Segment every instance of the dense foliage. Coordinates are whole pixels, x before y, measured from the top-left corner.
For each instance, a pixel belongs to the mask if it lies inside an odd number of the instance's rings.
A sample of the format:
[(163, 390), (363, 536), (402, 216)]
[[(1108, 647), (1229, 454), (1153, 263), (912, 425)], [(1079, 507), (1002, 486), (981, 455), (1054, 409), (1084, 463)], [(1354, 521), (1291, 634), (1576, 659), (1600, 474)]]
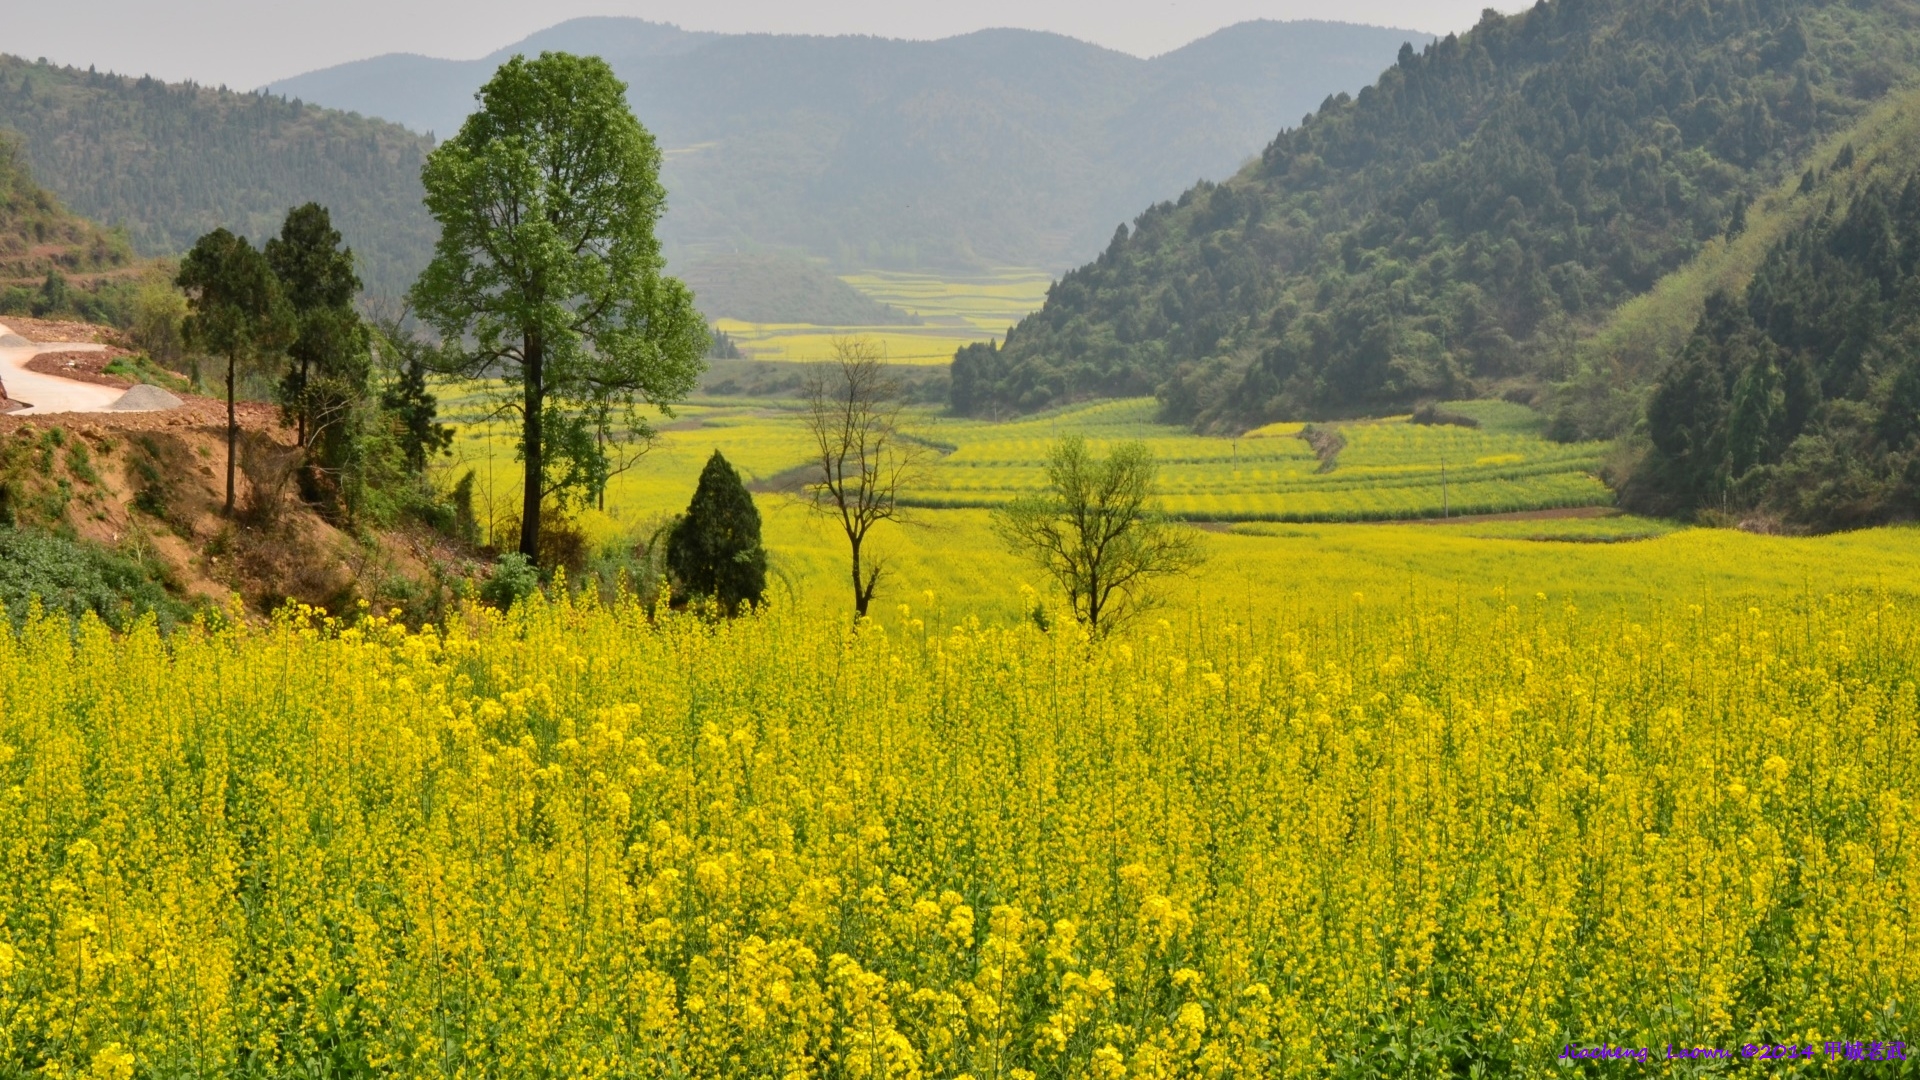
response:
[(122, 323), (130, 306), (130, 292), (114, 273), (132, 266), (134, 256), (125, 236), (104, 229), (67, 211), (56, 197), (36, 182), (15, 139), (0, 131), (0, 314), (24, 314), (38, 317), (81, 316), (94, 322)]
[[(19, 528), (0, 521), (0, 621), (0, 634), (24, 624), (35, 605), (48, 614), (76, 618), (90, 613), (116, 629), (130, 629), (140, 617), (152, 615), (169, 627), (185, 612), (185, 606), (171, 596), (151, 568), (100, 547), (38, 529)], [(0, 514), (5, 512), (4, 499), (0, 497)]]
[(348, 466), (354, 434), (354, 409), (367, 398), (371, 369), (368, 330), (353, 304), (363, 285), (354, 270), (354, 256), (332, 224), (330, 210), (312, 202), (290, 210), (278, 236), (265, 241), (263, 253), (291, 310), (296, 332), (287, 348), (288, 370), (280, 381), (279, 398), (286, 418), (295, 429), (297, 444), (308, 451), (303, 481), (309, 496), (317, 495), (323, 486)]
[(1723, 608), (1664, 603), (1645, 621), (1553, 603), (1365, 605), (1322, 592), (1269, 631), (1232, 625), (1231, 605), (1099, 643), (1070, 629), (923, 625), (850, 634), (843, 618), (779, 612), (719, 624), (620, 605), (527, 604), (416, 633), (372, 619), (351, 630), (290, 612), (271, 625), (119, 636), (50, 619), (0, 637), (0, 1054), (23, 1076), (431, 1076), (1240, 1078), (1554, 1075), (1565, 1044), (1678, 1047), (1913, 1038), (1920, 976), (1920, 817), (1915, 808), (1920, 628), (1913, 606), (1865, 595)]
[(715, 450), (703, 469), (695, 493), (684, 514), (674, 524), (667, 538), (666, 564), (682, 599), (713, 599), (724, 613), (735, 614), (745, 605), (760, 605), (766, 589), (768, 558), (761, 541), (761, 516), (740, 476), (719, 450)]
[(259, 242), (276, 233), (288, 208), (312, 200), (328, 206), (360, 259), (360, 270), (371, 289), (398, 293), (429, 258), (435, 229), (421, 204), (419, 170), (431, 142), (392, 124), (267, 96), (38, 64), (0, 54), (0, 126), (17, 132), (37, 178), (79, 214), (124, 229), (138, 251), (151, 255), (181, 254), (202, 234), (222, 225)]
[(176, 283), (187, 295), (191, 313), (183, 324), (188, 345), (225, 361), (224, 386), (227, 410), (225, 511), (230, 517), (235, 509), (238, 425), (236, 410), (238, 382), (249, 371), (271, 367), (298, 333), (298, 324), (280, 281), (266, 257), (246, 239), (222, 227), (200, 237), (182, 261)]
[(1001, 349), (974, 348), (955, 359), (955, 407), (968, 412), (1034, 408), (1077, 395), (1157, 393), (1169, 417), (1217, 426), (1367, 410), (1520, 381), (1562, 378), (1579, 330), (1678, 266), (1734, 223), (1746, 201), (1790, 171), (1821, 135), (1839, 129), (1902, 77), (1913, 59), (1920, 8), (1906, 0), (1860, 5), (1807, 0), (1549, 0), (1516, 17), (1489, 13), (1471, 33), (1401, 54), (1400, 62), (1355, 98), (1333, 97), (1227, 184), (1202, 184), (1122, 227), (1099, 260), (1065, 276)]
[[(1647, 409), (1647, 454), (1623, 492), (1630, 505), (1666, 514), (1705, 510), (1770, 512), (1793, 522), (1825, 528), (1863, 525), (1920, 514), (1920, 175), (1909, 175), (1902, 184), (1871, 180), (1845, 205), (1834, 202), (1774, 246), (1741, 299), (1715, 297), (1684, 352), (1661, 374)], [(1852, 153), (1843, 150), (1840, 169), (1852, 164)]]
[(520, 549), (528, 558), (539, 558), (543, 509), (601, 493), (611, 475), (640, 452), (651, 429), (639, 406), (676, 402), (693, 388), (710, 344), (686, 286), (667, 274), (655, 230), (666, 201), (658, 176), (662, 152), (626, 104), (626, 88), (600, 58), (552, 52), (505, 62), (478, 95), (479, 106), (456, 135), (431, 153), (423, 173), (428, 208), (442, 229), (433, 258), (409, 293), (417, 313), (449, 346), (442, 355), (447, 373), (496, 380), (499, 408), (517, 415), (522, 430), (517, 452), (524, 465)]

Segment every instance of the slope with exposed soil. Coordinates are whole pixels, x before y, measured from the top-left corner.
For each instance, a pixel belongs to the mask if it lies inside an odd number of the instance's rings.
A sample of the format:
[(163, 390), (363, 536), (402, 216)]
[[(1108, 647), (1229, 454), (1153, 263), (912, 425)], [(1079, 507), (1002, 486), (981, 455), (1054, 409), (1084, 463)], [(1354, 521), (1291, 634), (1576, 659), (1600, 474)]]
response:
[[(338, 611), (349, 610), (362, 601), (421, 615), (450, 600), (449, 586), (465, 569), (460, 555), (439, 538), (423, 532), (372, 534), (344, 530), (298, 500), (294, 477), (300, 453), (273, 405), (241, 402), (236, 514), (223, 515), (226, 407), (223, 401), (182, 393), (178, 409), (0, 414), (0, 527), (64, 535), (135, 562), (187, 603), (228, 608), (236, 597), (247, 611), (266, 614), (290, 600)], [(35, 393), (60, 382), (115, 402), (129, 391), (38, 374)], [(9, 387), (22, 372), (7, 368)]]

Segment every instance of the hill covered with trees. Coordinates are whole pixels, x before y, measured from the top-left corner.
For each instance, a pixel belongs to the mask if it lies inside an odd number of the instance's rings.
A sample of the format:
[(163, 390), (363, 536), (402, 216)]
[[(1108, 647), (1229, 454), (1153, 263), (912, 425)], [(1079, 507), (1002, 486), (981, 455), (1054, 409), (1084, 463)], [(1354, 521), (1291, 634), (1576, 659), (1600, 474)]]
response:
[(1429, 34), (1325, 22), (1248, 22), (1149, 61), (1053, 34), (995, 29), (939, 41), (759, 34), (699, 34), (633, 19), (599, 18), (566, 22), (477, 61), (385, 56), (275, 82), (273, 92), (393, 120), (448, 138), (472, 106), (471, 93), (507, 56), (553, 49), (603, 56), (630, 85), (629, 101), (665, 150), (669, 207), (662, 232), (672, 254), (793, 251), (849, 269), (1067, 267), (1099, 251), (1113, 227), (1140, 206), (1203, 177), (1229, 176), (1284, 126), (1332, 92), (1358, 90), (1389, 64), (1403, 42), (1424, 45)]
[(111, 306), (122, 298), (100, 298), (99, 285), (126, 275), (136, 264), (127, 238), (70, 213), (51, 193), (36, 183), (14, 142), (0, 134), (0, 314), (67, 314), (75, 311), (107, 322), (102, 303)]
[(77, 213), (123, 230), (138, 253), (169, 256), (185, 251), (199, 235), (222, 225), (259, 240), (273, 233), (290, 207), (314, 200), (334, 209), (335, 220), (360, 259), (362, 275), (371, 289), (394, 292), (404, 289), (429, 258), (435, 230), (421, 203), (420, 166), (431, 141), (397, 125), (264, 95), (118, 76), (0, 56), (0, 131), (13, 131), (35, 177)]
[(1489, 14), (1470, 33), (1402, 51), (1396, 65), (1356, 96), (1335, 95), (1225, 184), (1202, 183), (1123, 226), (1098, 260), (1066, 275), (1001, 348), (974, 345), (955, 358), (952, 403), (962, 413), (1029, 410), (1074, 397), (1156, 392), (1169, 418), (1227, 430), (1279, 418), (1343, 415), (1566, 378), (1578, 341), (1624, 301), (1644, 293), (1738, 223), (1753, 198), (1793, 174), (1821, 139), (1846, 128), (1914, 69), (1920, 6), (1906, 0), (1860, 5), (1809, 0), (1546, 0), (1520, 16)]
[(1761, 512), (1797, 525), (1825, 528), (1871, 525), (1920, 513), (1920, 171), (1896, 177), (1858, 177), (1855, 151), (1848, 145), (1833, 165), (1847, 190), (1773, 244), (1743, 294), (1713, 296), (1684, 351), (1661, 371), (1646, 409), (1645, 454), (1623, 488), (1624, 501), (1632, 508), (1668, 515), (1714, 510), (1729, 513)]

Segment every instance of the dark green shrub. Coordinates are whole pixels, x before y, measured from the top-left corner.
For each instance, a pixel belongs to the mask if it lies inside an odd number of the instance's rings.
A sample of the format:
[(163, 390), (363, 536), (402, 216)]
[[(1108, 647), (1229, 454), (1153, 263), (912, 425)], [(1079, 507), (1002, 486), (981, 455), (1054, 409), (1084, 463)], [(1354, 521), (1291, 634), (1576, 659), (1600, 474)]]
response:
[(757, 605), (762, 601), (766, 584), (767, 558), (761, 543), (760, 516), (738, 473), (716, 449), (705, 466), (687, 513), (676, 523), (668, 539), (667, 565), (677, 585), (676, 592), (681, 598), (714, 597), (728, 615), (736, 613), (742, 603)]
[(0, 603), (14, 627), (22, 623), (33, 599), (37, 597), (46, 610), (63, 612), (77, 619), (91, 611), (116, 630), (123, 630), (151, 612), (166, 630), (186, 614), (186, 607), (174, 598), (139, 564), (103, 549), (38, 531), (0, 529)]
[(538, 590), (540, 583), (538, 569), (523, 553), (511, 552), (502, 557), (487, 580), (480, 587), (479, 596), (482, 601), (503, 611), (509, 610), (514, 603), (525, 599)]

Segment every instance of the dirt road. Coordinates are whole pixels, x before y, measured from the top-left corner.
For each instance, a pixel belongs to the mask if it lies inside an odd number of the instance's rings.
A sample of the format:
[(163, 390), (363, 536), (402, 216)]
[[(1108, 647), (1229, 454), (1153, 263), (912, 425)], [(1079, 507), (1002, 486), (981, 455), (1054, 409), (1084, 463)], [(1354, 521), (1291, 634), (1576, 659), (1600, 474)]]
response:
[(0, 381), (9, 400), (25, 403), (31, 407), (14, 411), (13, 415), (34, 415), (51, 413), (104, 411), (124, 393), (122, 389), (66, 379), (27, 370), (27, 363), (41, 352), (69, 352), (103, 350), (104, 346), (89, 344), (32, 343), (7, 345), (3, 341), (10, 337), (21, 340), (9, 327), (0, 323)]

